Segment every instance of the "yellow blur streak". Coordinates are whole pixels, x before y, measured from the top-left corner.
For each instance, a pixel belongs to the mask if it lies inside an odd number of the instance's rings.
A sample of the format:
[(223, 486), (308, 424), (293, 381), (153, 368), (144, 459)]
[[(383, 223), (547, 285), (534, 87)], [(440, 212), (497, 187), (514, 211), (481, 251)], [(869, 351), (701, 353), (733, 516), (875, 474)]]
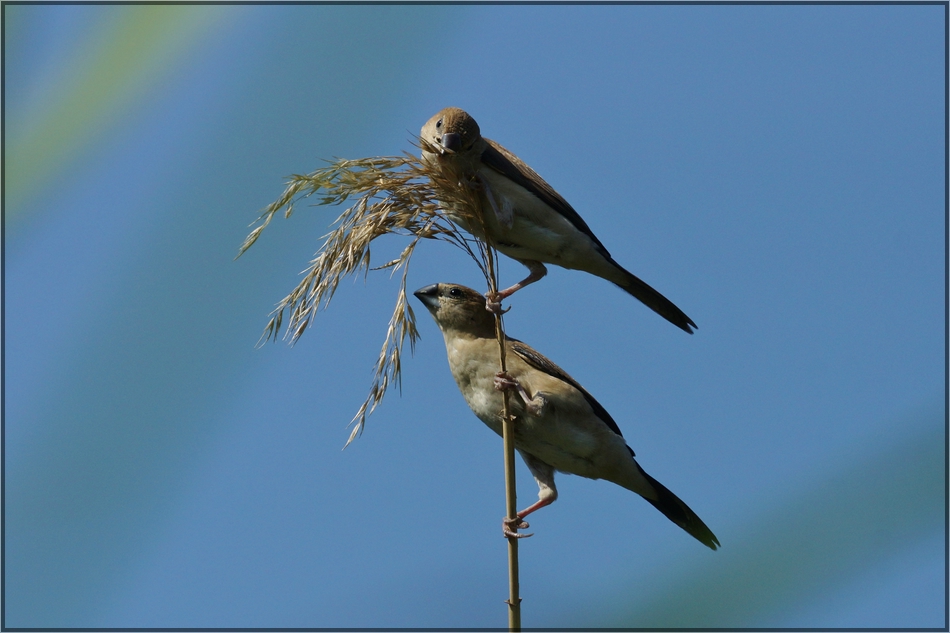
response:
[(5, 170), (5, 198), (7, 219), (22, 212), (26, 202), (36, 190), (77, 157), (88, 144), (94, 141), (105, 131), (136, 101), (167, 76), (190, 48), (227, 9), (223, 7), (196, 6), (118, 6), (111, 10), (107, 22), (87, 36), (86, 40), (63, 65), (61, 76), (48, 101), (29, 114), (17, 131), (8, 119), (7, 126), (10, 142), (7, 146)]

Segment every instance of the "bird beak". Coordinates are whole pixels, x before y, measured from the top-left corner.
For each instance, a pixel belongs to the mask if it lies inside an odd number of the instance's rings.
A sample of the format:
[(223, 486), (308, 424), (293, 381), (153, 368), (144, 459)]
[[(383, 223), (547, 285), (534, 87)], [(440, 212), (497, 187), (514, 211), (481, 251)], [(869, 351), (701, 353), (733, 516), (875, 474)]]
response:
[(461, 138), (459, 134), (455, 133), (447, 133), (442, 136), (441, 141), (442, 149), (450, 153), (455, 153), (461, 149)]
[(434, 310), (439, 307), (438, 292), (438, 284), (433, 284), (417, 290), (413, 294), (430, 310)]

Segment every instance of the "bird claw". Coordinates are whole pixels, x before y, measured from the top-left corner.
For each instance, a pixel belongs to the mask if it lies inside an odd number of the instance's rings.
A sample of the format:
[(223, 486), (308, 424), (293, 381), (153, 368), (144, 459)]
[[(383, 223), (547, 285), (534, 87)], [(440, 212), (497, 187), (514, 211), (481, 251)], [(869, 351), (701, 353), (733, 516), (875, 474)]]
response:
[(492, 293), (490, 292), (485, 294), (486, 302), (486, 310), (491, 313), (497, 315), (502, 315), (510, 311), (511, 307), (502, 310), (501, 301), (508, 295), (502, 295), (502, 293)]
[(510, 389), (518, 389), (519, 383), (515, 380), (506, 372), (497, 372), (493, 380), (495, 391), (504, 391)]
[(533, 398), (529, 395), (520, 382), (513, 378), (506, 372), (497, 372), (493, 380), (494, 389), (497, 391), (516, 390), (525, 404), (525, 409), (529, 415), (537, 417), (541, 415), (546, 402), (545, 398), (539, 393)]
[(540, 400), (525, 400), (525, 405), (527, 413), (531, 416), (536, 417), (540, 417), (542, 413), (544, 406), (544, 399)]
[(519, 529), (526, 529), (530, 527), (528, 523), (522, 520), (520, 517), (510, 518), (505, 517), (503, 520), (503, 533), (506, 538), (525, 538), (533, 536), (533, 533), (525, 534), (513, 531)]

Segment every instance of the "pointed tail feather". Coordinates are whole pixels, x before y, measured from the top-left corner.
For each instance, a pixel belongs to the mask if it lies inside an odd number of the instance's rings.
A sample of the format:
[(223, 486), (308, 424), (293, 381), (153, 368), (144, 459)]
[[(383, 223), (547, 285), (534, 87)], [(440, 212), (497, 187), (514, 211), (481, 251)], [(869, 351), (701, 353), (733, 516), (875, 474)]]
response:
[(631, 273), (617, 265), (619, 269), (625, 273), (623, 281), (614, 283), (633, 296), (664, 318), (681, 329), (691, 334), (697, 326), (687, 315), (668, 299), (649, 285)]
[(706, 546), (715, 551), (720, 545), (718, 539), (704, 523), (687, 505), (668, 489), (649, 475), (637, 464), (638, 469), (643, 476), (651, 485), (656, 492), (657, 499), (643, 497), (668, 518)]

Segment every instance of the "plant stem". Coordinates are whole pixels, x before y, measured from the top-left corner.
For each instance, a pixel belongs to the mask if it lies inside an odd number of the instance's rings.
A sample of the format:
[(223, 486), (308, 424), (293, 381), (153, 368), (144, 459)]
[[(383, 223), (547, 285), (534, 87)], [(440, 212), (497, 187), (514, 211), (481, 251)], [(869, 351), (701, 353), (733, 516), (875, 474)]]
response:
[[(516, 503), (515, 471), (513, 430), (513, 422), (508, 410), (508, 397), (506, 392), (504, 399), (505, 404), (504, 411), (503, 433), (505, 457), (505, 473), (507, 514), (508, 518), (514, 518), (517, 512)], [(519, 574), (518, 549), (519, 539), (510, 537), (506, 539), (508, 544), (509, 582), (508, 617), (509, 631), (517, 632), (521, 631), (520, 587)]]
[[(509, 406), (509, 393), (506, 389), (503, 393), (503, 440), (505, 461), (506, 517), (513, 520), (517, 515), (514, 436), (513, 422)], [(520, 587), (518, 553), (518, 538), (507, 537), (508, 549), (509, 597), (507, 601), (508, 607), (508, 631), (521, 632)], [(495, 313), (495, 331), (499, 346), (500, 372), (507, 372), (505, 338), (501, 313)], [(492, 247), (488, 246), (486, 254), (490, 293), (496, 292), (498, 286), (495, 265), (495, 253)]]

